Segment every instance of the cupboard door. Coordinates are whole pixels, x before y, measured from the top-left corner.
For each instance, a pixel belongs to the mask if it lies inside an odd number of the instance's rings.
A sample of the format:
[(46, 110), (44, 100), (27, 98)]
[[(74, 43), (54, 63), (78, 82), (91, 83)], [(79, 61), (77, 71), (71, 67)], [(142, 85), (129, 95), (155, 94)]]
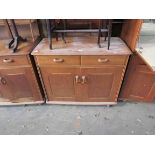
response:
[(1, 74), (1, 71), (0, 73), (0, 101), (9, 101), (9, 99), (12, 99), (12, 93), (10, 89), (8, 84), (6, 84), (6, 80), (4, 76), (4, 75)]
[(126, 100), (135, 101), (151, 102), (155, 96), (155, 73), (151, 72), (147, 67), (148, 66), (142, 65), (137, 65), (135, 69), (131, 76), (130, 74), (129, 81), (127, 83), (128, 89), (126, 86), (126, 93), (124, 97)]
[(41, 95), (39, 91), (33, 71), (31, 67), (24, 67), (20, 68), (8, 68), (0, 69), (0, 80), (1, 78), (0, 84), (0, 88), (1, 100), (7, 100), (13, 102), (21, 102), (36, 101), (40, 101), (41, 99)]
[(81, 95), (82, 95), (81, 98), (83, 101), (94, 101), (94, 102), (98, 101), (113, 102), (117, 101), (117, 98), (120, 87), (122, 81), (122, 77), (123, 67), (111, 67), (105, 66), (107, 67), (97, 68), (82, 68), (81, 71), (82, 84)]
[[(154, 88), (153, 89), (155, 82), (155, 74), (154, 74), (151, 72), (150, 71), (147, 67), (148, 66), (139, 65), (136, 67), (135, 74), (133, 76), (133, 81), (132, 79), (133, 83), (132, 86), (133, 86), (132, 88), (130, 87), (131, 88), (129, 92), (129, 98), (131, 98), (131, 100), (143, 101), (145, 102), (146, 100), (146, 102), (150, 100), (148, 96)], [(154, 97), (155, 95), (155, 90), (154, 92)]]
[(150, 70), (146, 65), (142, 59), (136, 54), (134, 55), (132, 55), (132, 57), (130, 59), (127, 70), (122, 87), (120, 93), (119, 98), (122, 100), (136, 101), (149, 102), (153, 101), (153, 100), (155, 96), (155, 73), (151, 71)]
[[(40, 68), (41, 72), (45, 87), (46, 93), (47, 93), (48, 101), (75, 101), (78, 94), (78, 92), (80, 92), (78, 87), (80, 84), (79, 78), (80, 70), (80, 69), (73, 67), (49, 67), (45, 66), (47, 67), (42, 67)], [(75, 79), (76, 78), (78, 79)]]

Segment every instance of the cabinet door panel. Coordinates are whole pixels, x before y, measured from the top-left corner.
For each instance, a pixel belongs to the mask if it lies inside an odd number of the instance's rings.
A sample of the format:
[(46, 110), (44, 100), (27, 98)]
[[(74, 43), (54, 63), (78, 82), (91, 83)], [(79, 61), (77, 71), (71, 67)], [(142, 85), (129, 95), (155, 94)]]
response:
[(12, 93), (8, 85), (9, 84), (4, 83), (3, 79), (4, 80), (5, 80), (4, 77), (5, 76), (1, 74), (1, 71), (0, 74), (0, 102), (1, 100), (4, 101), (4, 98), (7, 102), (9, 99), (12, 99)]
[(112, 102), (117, 101), (117, 97), (119, 89), (120, 89), (122, 72), (123, 71), (123, 67), (103, 67), (101, 68), (82, 68), (82, 76), (85, 75), (86, 77), (86, 82), (83, 86), (82, 92), (83, 90), (82, 96), (83, 100), (88, 101), (99, 101)]
[(137, 75), (133, 76), (134, 80), (134, 87), (131, 88), (130, 94), (131, 98), (135, 99), (134, 98), (144, 99), (147, 94), (150, 90), (151, 86), (152, 87), (155, 80), (155, 74), (153, 74), (149, 71), (147, 70), (146, 66), (139, 66), (141, 65), (137, 66), (136, 70), (135, 71)]
[(155, 73), (151, 71), (150, 70), (146, 65), (140, 58), (138, 55), (133, 55), (130, 60), (129, 64), (128, 65), (127, 72), (123, 83), (122, 88), (120, 92), (119, 98), (122, 100), (137, 101), (150, 102), (154, 99), (155, 95)]
[[(148, 100), (148, 96), (150, 93), (151, 90), (152, 92), (152, 87), (154, 87), (155, 79), (155, 74), (151, 72), (150, 71), (146, 66), (142, 66), (140, 65), (136, 67), (135, 71), (134, 71), (132, 76), (130, 77), (132, 82), (131, 81), (128, 93), (128, 100), (137, 101), (142, 101), (146, 102), (150, 100), (149, 98)], [(154, 96), (155, 98), (155, 93)]]
[(76, 92), (78, 91), (78, 87), (76, 90), (75, 80), (75, 76), (78, 75), (79, 75), (80, 71), (78, 68), (67, 68), (59, 67), (41, 67), (41, 71), (44, 83), (48, 98), (49, 101), (59, 101), (57, 100), (64, 101), (71, 101), (76, 100)]
[(28, 80), (26, 77), (25, 72), (19, 72), (21, 71), (17, 72), (16, 70), (16, 73), (13, 73), (9, 72), (5, 74), (5, 78), (7, 82), (7, 85), (11, 88), (13, 96), (15, 97), (13, 98), (20, 98), (27, 97), (31, 97), (32, 93), (32, 92), (29, 81)]
[(35, 77), (31, 67), (25, 67), (21, 68), (13, 68), (7, 69), (9, 68), (0, 69), (0, 73), (1, 77), (5, 80), (5, 84), (1, 83), (0, 91), (2, 95), (1, 97), (8, 100), (15, 102), (25, 101), (37, 101), (41, 100), (41, 95), (38, 89), (39, 89), (37, 85)]
[[(95, 74), (89, 74), (88, 77), (89, 75), (88, 81), (89, 79), (88, 90), (88, 97), (91, 98), (108, 98), (111, 92), (111, 90), (114, 78), (114, 74), (112, 73), (95, 73), (97, 74), (93, 73)], [(105, 91), (102, 90), (104, 89)]]

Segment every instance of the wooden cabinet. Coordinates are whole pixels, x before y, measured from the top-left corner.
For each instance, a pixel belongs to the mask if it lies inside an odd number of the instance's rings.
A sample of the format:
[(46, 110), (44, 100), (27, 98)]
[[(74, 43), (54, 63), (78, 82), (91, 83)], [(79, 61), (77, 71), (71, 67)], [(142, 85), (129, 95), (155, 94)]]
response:
[[(130, 57), (129, 62), (122, 87), (119, 95), (119, 99), (126, 101), (135, 101), (148, 102), (148, 103), (153, 101), (155, 97), (155, 77), (154, 62), (153, 45), (149, 44), (149, 46), (147, 46), (148, 50), (141, 52), (137, 51), (136, 47), (137, 41), (138, 40), (142, 24), (143, 24), (143, 20), (126, 20), (123, 27), (122, 34), (122, 38), (127, 44), (130, 48), (134, 54)], [(146, 33), (145, 36), (147, 36)], [(150, 31), (152, 34), (151, 30)]]
[(100, 102), (106, 101), (104, 102), (112, 102), (117, 101), (118, 89), (119, 91), (120, 84), (120, 80), (122, 75), (123, 67), (116, 67), (112, 66), (114, 67), (106, 67), (96, 68), (98, 67), (89, 68), (83, 67), (85, 68), (78, 67), (80, 68), (74, 67), (42, 67), (40, 68), (49, 101), (80, 101), (95, 102), (99, 101)]
[(49, 102), (52, 101), (73, 101), (94, 102), (116, 102), (124, 73), (125, 68), (123, 67), (125, 66), (104, 66), (100, 67), (96, 66), (84, 66), (80, 65), (82, 66), (71, 66), (58, 67), (52, 66), (41, 66), (39, 67), (40, 71), (43, 81), (47, 95), (47, 99)]
[[(35, 69), (32, 65), (31, 59), (30, 58), (29, 53), (26, 49), (24, 52), (24, 50), (18, 53), (12, 53), (12, 51), (6, 48), (5, 47), (5, 43), (0, 42), (0, 46), (0, 95), (0, 104), (7, 105), (14, 104), (12, 105), (19, 104), (28, 104), (43, 103), (43, 100), (37, 77), (37, 74), (35, 74)], [(25, 46), (32, 46), (31, 44), (25, 43)]]
[[(47, 103), (58, 104), (56, 103), (63, 104), (78, 104), (82, 105), (86, 104), (95, 105), (116, 104), (118, 96), (119, 91), (121, 86), (124, 74), (130, 53), (130, 51), (119, 39), (118, 44), (124, 47), (124, 52), (121, 48), (116, 50), (121, 50), (122, 55), (117, 55), (115, 51), (107, 51), (102, 52), (100, 48), (96, 47), (96, 43), (94, 46), (94, 54), (90, 55), (88, 51), (92, 51), (93, 46), (89, 48), (92, 42), (90, 44), (90, 37), (88, 42), (84, 44), (86, 46), (83, 46), (83, 42), (79, 41), (75, 48), (74, 46), (75, 44), (74, 42), (72, 47), (71, 45), (67, 48), (49, 51), (46, 47), (48, 47), (48, 42), (45, 43), (45, 39), (36, 47), (32, 53), (34, 55), (38, 70), (41, 78), (45, 93), (47, 97)], [(73, 101), (71, 102), (62, 102), (64, 101)], [(71, 56), (69, 50), (73, 49), (71, 50)], [(74, 49), (76, 54), (73, 53)], [(82, 49), (86, 47), (88, 49)], [(77, 52), (79, 49), (80, 53)], [(116, 47), (116, 44), (113, 45)], [(80, 45), (80, 47), (77, 46)]]
[[(32, 38), (34, 40), (36, 39), (40, 32), (39, 33), (38, 26), (38, 20), (34, 19), (15, 19), (15, 22), (18, 30), (21, 35), (21, 36), (25, 36), (27, 38)], [(6, 29), (5, 24), (3, 20), (4, 19), (0, 19), (0, 38), (1, 40), (6, 39), (10, 39), (11, 36), (10, 35)], [(10, 25), (10, 22), (8, 19), (9, 23)]]

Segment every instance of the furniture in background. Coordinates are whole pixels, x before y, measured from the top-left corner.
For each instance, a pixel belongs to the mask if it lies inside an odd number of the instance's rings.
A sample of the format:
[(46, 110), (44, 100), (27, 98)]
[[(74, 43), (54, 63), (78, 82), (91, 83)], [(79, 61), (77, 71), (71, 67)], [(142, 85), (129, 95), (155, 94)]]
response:
[[(41, 31), (39, 25), (40, 27), (39, 23), (40, 21), (36, 19), (15, 19), (15, 24), (16, 22), (17, 28), (18, 30), (21, 35), (21, 36), (25, 36), (27, 38), (31, 38), (34, 42), (35, 40), (37, 37), (37, 36), (41, 34)], [(6, 27), (3, 19), (0, 19), (0, 38), (3, 39), (8, 39), (10, 38), (10, 34), (6, 31)], [(9, 24), (11, 24), (10, 20), (8, 20), (9, 22)]]
[[(65, 34), (68, 33), (98, 33), (97, 43), (100, 48), (101, 48), (101, 46), (100, 39), (104, 32), (105, 38), (105, 42), (106, 40), (107, 36), (108, 38), (108, 42), (107, 47), (109, 51), (110, 43), (112, 27), (112, 20), (106, 20), (105, 23), (102, 19), (98, 20), (98, 29), (92, 29), (91, 26), (91, 21), (88, 20), (89, 24), (90, 25), (89, 29), (68, 29), (67, 25), (67, 20), (63, 19), (65, 20), (59, 20), (59, 22), (58, 22), (55, 20), (51, 20), (47, 19), (46, 21), (47, 21), (48, 40), (49, 40), (49, 48), (52, 49), (52, 41), (53, 33), (56, 33), (57, 38), (58, 36), (58, 33), (61, 33), (63, 41), (66, 43), (65, 38)], [(63, 30), (61, 27), (61, 29), (57, 29), (59, 23), (60, 24), (63, 26)], [(57, 39), (58, 42), (58, 37)]]
[[(9, 105), (30, 104), (39, 104), (44, 103), (44, 98), (42, 88), (41, 86), (39, 77), (35, 66), (33, 57), (30, 54), (33, 49), (38, 43), (40, 40), (40, 34), (34, 42), (32, 38), (28, 38), (23, 42), (21, 42), (22, 38), (19, 34), (15, 23), (14, 20), (9, 21), (5, 20), (5, 23), (7, 27), (8, 32), (9, 32), (11, 37), (10, 39), (4, 40), (0, 40), (0, 104), (3, 105)], [(15, 34), (12, 34), (12, 29), (13, 27), (14, 33)], [(10, 23), (12, 23), (12, 28), (11, 26), (10, 28)], [(13, 47), (13, 49), (10, 48)], [(11, 38), (11, 42), (10, 41)]]
[[(105, 41), (105, 34), (100, 35), (101, 44), (102, 48), (96, 44), (99, 37), (98, 32), (97, 34), (88, 32), (89, 33), (67, 33), (62, 31), (63, 21), (61, 26), (58, 21), (55, 31), (50, 39), (52, 42), (52, 49), (49, 48), (49, 41), (47, 37), (42, 39), (36, 36), (42, 36), (40, 30), (34, 29), (34, 32), (38, 31), (39, 35), (35, 36), (35, 41), (33, 41), (33, 37), (28, 36), (28, 41), (20, 44), (18, 49), (14, 54), (7, 46), (10, 40), (0, 40), (0, 103), (5, 105), (16, 104), (34, 104), (43, 103), (45, 98), (47, 104), (65, 104), (92, 105), (111, 105), (116, 104), (118, 100), (131, 101), (139, 101), (151, 103), (155, 97), (155, 59), (153, 38), (149, 39), (141, 38), (141, 32), (144, 31), (145, 26), (143, 20), (124, 20), (121, 36), (119, 37), (111, 37), (111, 42), (109, 50), (107, 49), (108, 45), (108, 41)], [(88, 20), (85, 24), (89, 29), (95, 27), (94, 23), (90, 24)], [(141, 39), (145, 43), (146, 39), (149, 44), (140, 44), (139, 43)], [(26, 36), (22, 35), (28, 31), (20, 31), (21, 36)], [(71, 24), (69, 20), (67, 21), (69, 28), (71, 28)], [(19, 28), (18, 22), (16, 22), (18, 30)], [(61, 35), (61, 39), (58, 37)]]
[(26, 42), (28, 40), (25, 38), (21, 37), (17, 29), (14, 19), (10, 19), (11, 24), (12, 26), (12, 30), (9, 23), (7, 19), (5, 19), (4, 22), (7, 29), (8, 33), (11, 38), (11, 40), (8, 44), (8, 48), (11, 49), (12, 47), (12, 51), (15, 52), (17, 51), (15, 50), (17, 50), (20, 43), (22, 42)]
[(8, 49), (6, 45), (8, 43), (8, 39), (6, 42), (6, 40), (4, 41), (0, 41), (0, 104), (3, 105), (9, 105), (30, 104), (40, 104), (44, 102), (44, 101), (41, 90), (41, 86), (39, 84), (39, 78), (37, 77), (37, 73), (34, 66), (32, 58), (31, 58), (30, 54), (34, 47), (34, 43), (28, 41), (21, 44), (19, 46), (18, 52), (12, 53), (11, 49)]

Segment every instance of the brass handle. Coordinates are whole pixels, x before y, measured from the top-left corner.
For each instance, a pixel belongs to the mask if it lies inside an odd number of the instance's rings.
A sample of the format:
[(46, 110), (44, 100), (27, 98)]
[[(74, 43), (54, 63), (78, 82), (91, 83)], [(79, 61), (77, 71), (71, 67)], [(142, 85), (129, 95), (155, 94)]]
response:
[(83, 76), (81, 77), (82, 81), (81, 83), (83, 84), (87, 83), (87, 80), (86, 76)]
[(14, 61), (11, 59), (3, 59), (4, 64), (5, 63), (10, 63)]
[(109, 61), (109, 59), (105, 58), (106, 59), (100, 58), (98, 60), (99, 63), (105, 63)]
[(0, 77), (0, 82), (4, 85), (7, 83), (5, 79), (2, 77)]
[(81, 80), (79, 76), (77, 74), (75, 77), (75, 83), (81, 83)]
[(54, 58), (53, 61), (57, 63), (61, 63), (64, 62), (64, 59), (60, 58)]

